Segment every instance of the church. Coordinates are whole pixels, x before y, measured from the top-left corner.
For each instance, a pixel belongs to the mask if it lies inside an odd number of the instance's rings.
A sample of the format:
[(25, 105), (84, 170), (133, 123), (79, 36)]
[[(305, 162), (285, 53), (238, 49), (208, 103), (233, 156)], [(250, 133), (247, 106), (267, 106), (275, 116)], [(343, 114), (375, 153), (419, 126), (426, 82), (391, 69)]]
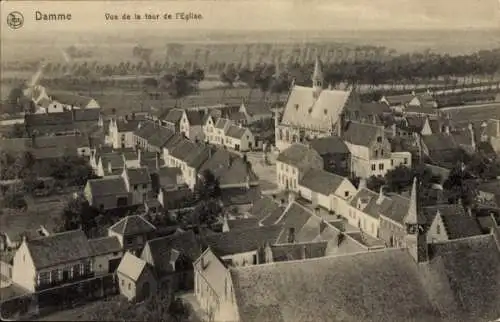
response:
[(275, 133), (276, 147), (279, 151), (283, 151), (293, 143), (304, 142), (316, 138), (334, 135), (337, 133), (337, 124), (343, 111), (350, 106), (360, 104), (359, 98), (352, 89), (343, 90), (333, 89), (330, 86), (326, 89), (323, 88), (324, 79), (320, 59), (316, 58), (312, 80), (312, 87), (299, 86), (292, 84), (286, 105), (280, 120), (278, 113), (275, 114)]

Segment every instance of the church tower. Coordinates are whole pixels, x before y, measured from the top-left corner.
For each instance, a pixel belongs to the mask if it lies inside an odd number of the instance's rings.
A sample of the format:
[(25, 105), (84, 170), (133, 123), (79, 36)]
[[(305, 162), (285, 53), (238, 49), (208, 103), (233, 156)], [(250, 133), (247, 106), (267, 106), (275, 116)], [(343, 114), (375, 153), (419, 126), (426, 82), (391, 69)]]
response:
[(323, 88), (323, 79), (324, 81), (323, 74), (321, 64), (319, 57), (317, 55), (315, 62), (314, 71), (312, 77), (313, 92), (314, 98), (318, 98)]
[(410, 203), (407, 214), (404, 218), (404, 222), (406, 233), (405, 239), (406, 245), (410, 254), (415, 260), (418, 263), (426, 262), (428, 259), (428, 248), (425, 228), (424, 225), (426, 221), (425, 217), (420, 213), (418, 209), (417, 186), (417, 178), (415, 177), (413, 181), (412, 189), (410, 199)]

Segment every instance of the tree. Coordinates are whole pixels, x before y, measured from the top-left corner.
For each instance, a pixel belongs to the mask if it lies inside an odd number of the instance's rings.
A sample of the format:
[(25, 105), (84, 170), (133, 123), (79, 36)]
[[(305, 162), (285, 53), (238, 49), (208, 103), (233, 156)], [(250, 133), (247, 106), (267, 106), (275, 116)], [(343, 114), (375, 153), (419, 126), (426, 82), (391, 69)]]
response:
[(23, 91), (21, 87), (13, 87), (9, 93), (8, 100), (9, 104), (16, 105), (18, 105), (19, 101), (24, 95)]
[(236, 81), (238, 75), (234, 65), (228, 65), (224, 71), (220, 74), (220, 80), (224, 83), (228, 84), (231, 87), (233, 87), (234, 82)]
[(381, 187), (385, 184), (385, 179), (381, 176), (372, 176), (367, 179), (367, 188), (370, 190), (375, 191), (379, 191)]
[(215, 222), (222, 211), (221, 202), (221, 188), (218, 180), (210, 170), (204, 170), (194, 188), (195, 197), (198, 202), (195, 208), (194, 219), (197, 224), (211, 224)]
[(450, 174), (448, 178), (443, 185), (444, 189), (446, 189), (448, 193), (448, 201), (451, 203), (455, 203), (460, 202), (466, 207), (471, 206), (474, 202), (476, 198), (477, 194), (477, 183), (474, 179), (472, 175), (463, 167), (460, 165), (451, 170)]
[(85, 199), (81, 198), (74, 198), (69, 201), (61, 212), (59, 221), (61, 226), (55, 229), (61, 232), (71, 230), (81, 228), (87, 235), (92, 228), (96, 227), (96, 219), (98, 215), (97, 210), (93, 209)]
[(152, 297), (141, 303), (137, 304), (130, 302), (123, 298), (114, 298), (106, 300), (105, 302), (91, 310), (84, 310), (81, 316), (81, 320), (94, 321), (136, 321), (181, 322), (190, 320), (190, 314), (187, 306), (179, 299), (172, 300), (169, 295), (160, 293)]
[(15, 123), (17, 124), (14, 124), (11, 130), (6, 136), (9, 138), (21, 138), (26, 137), (26, 131), (25, 127), (21, 124)]
[(385, 176), (385, 181), (387, 186), (389, 190), (395, 192), (399, 194), (404, 190), (411, 186), (415, 174), (410, 168), (400, 165), (395, 168), (387, 172)]

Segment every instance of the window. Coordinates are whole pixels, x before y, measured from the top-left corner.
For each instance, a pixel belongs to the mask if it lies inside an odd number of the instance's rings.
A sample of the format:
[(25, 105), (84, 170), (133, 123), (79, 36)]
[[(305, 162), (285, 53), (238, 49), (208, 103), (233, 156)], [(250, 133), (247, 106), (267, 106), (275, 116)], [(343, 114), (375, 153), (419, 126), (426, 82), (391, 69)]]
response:
[(392, 158), (391, 160), (391, 166), (395, 165), (394, 164), (394, 160)]
[(327, 115), (327, 109), (324, 109), (324, 114)]
[(50, 273), (48, 272), (40, 272), (38, 276), (38, 281), (39, 285), (43, 285), (51, 283), (50, 282)]
[(118, 252), (113, 252), (113, 256), (117, 256), (118, 254)]
[(138, 190), (138, 185), (135, 185), (133, 186), (135, 191)]
[(143, 189), (147, 189), (147, 184), (143, 184), (142, 187)]
[(102, 268), (102, 264), (100, 264), (97, 266), (101, 269)]
[(377, 142), (380, 143), (382, 142), (382, 137), (380, 136), (377, 137)]
[(345, 191), (344, 196), (347, 197), (349, 196), (349, 191)]
[(384, 165), (385, 164), (381, 163), (379, 165), (379, 170), (384, 170)]
[(408, 163), (408, 158), (404, 158), (404, 164), (407, 165)]
[(373, 164), (371, 166), (372, 171), (375, 171), (376, 170), (376, 166), (377, 165)]
[(131, 290), (131, 284), (129, 281), (128, 286), (128, 290)]
[(384, 157), (384, 151), (382, 148), (381, 153), (381, 157)]
[(374, 152), (375, 158), (378, 158), (378, 150), (375, 150)]
[(441, 228), (439, 224), (438, 224), (436, 228), (436, 230), (437, 234), (441, 234)]
[(124, 286), (124, 279), (121, 280), (121, 285)]
[(299, 109), (299, 105), (297, 104), (295, 104), (295, 109), (298, 110)]
[(126, 239), (126, 243), (128, 246), (133, 245), (133, 238), (129, 238), (131, 237), (127, 238)]

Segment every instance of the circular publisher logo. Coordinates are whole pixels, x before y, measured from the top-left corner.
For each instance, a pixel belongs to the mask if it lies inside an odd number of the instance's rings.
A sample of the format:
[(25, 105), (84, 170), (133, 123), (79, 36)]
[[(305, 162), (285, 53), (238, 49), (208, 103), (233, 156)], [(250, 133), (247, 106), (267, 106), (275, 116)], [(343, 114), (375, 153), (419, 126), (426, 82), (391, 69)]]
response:
[(24, 23), (24, 18), (22, 14), (19, 12), (16, 11), (9, 13), (7, 17), (7, 22), (8, 26), (12, 29), (18, 29), (22, 27)]

